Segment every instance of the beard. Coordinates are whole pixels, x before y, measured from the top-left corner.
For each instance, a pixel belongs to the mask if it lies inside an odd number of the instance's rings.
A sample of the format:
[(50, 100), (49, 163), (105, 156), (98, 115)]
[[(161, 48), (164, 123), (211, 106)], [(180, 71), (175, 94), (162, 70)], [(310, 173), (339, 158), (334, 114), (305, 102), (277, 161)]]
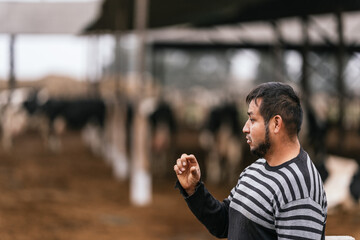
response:
[(258, 157), (259, 158), (264, 158), (266, 154), (270, 148), (271, 144), (270, 145), (269, 129), (267, 125), (266, 126), (265, 137), (264, 141), (260, 143), (257, 147), (251, 150), (251, 153)]

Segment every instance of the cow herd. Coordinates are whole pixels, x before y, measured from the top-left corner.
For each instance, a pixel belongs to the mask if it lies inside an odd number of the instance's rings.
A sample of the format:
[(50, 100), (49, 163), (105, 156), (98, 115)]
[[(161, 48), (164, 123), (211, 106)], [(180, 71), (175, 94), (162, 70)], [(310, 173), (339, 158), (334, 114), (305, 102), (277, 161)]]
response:
[(62, 99), (50, 98), (44, 90), (38, 90), (30, 88), (21, 88), (11, 91), (6, 90), (0, 93), (0, 97), (1, 101), (0, 106), (0, 118), (2, 137), (2, 145), (5, 150), (9, 150), (13, 147), (13, 141), (16, 136), (28, 130), (34, 130), (38, 131), (47, 147), (52, 151), (60, 151), (61, 147), (61, 136), (66, 129), (85, 129), (89, 126), (97, 128), (101, 131), (104, 127), (106, 108), (104, 102), (99, 99)]
[[(11, 151), (14, 147), (14, 139), (20, 134), (30, 130), (38, 132), (49, 151), (58, 152), (62, 150), (61, 135), (68, 130), (80, 131), (85, 142), (95, 154), (103, 156), (106, 162), (112, 166), (114, 176), (118, 179), (123, 180), (129, 177), (133, 156), (145, 156), (148, 160), (149, 168), (153, 176), (165, 178), (172, 173), (172, 167), (183, 132), (182, 128), (185, 122), (198, 131), (197, 138), (198, 146), (204, 152), (205, 180), (214, 184), (233, 183), (244, 166), (245, 157), (248, 153), (242, 130), (242, 126), (246, 116), (237, 102), (228, 99), (224, 101), (214, 101), (210, 94), (192, 94), (193, 99), (173, 94), (169, 97), (150, 97), (134, 101), (123, 96), (104, 99), (99, 97), (59, 98), (50, 97), (44, 89), (20, 88), (11, 91), (7, 90), (0, 91), (0, 115), (1, 143), (4, 150)], [(314, 148), (309, 149), (309, 153), (315, 160), (324, 181), (330, 208), (343, 204), (349, 206), (359, 202), (360, 192), (360, 169), (357, 161), (328, 155), (325, 148), (326, 126), (317, 116), (310, 106), (305, 106), (305, 122), (303, 131), (308, 133), (303, 136), (303, 141)], [(140, 121), (138, 116), (142, 116), (145, 121)], [(135, 129), (141, 129), (136, 134)], [(142, 144), (140, 148), (133, 147)]]

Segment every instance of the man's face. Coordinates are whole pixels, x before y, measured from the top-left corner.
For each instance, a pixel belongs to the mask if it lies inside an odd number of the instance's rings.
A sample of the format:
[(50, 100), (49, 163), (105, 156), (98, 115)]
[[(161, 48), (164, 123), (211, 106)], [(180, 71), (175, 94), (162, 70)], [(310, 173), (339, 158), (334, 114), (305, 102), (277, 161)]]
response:
[(261, 158), (265, 157), (266, 154), (270, 147), (270, 143), (269, 132), (268, 126), (265, 126), (264, 118), (260, 114), (259, 110), (262, 100), (263, 99), (257, 99), (257, 105), (254, 100), (251, 101), (248, 108), (248, 115), (249, 117), (243, 128), (243, 131), (246, 135), (247, 143), (249, 144), (251, 152), (258, 157)]

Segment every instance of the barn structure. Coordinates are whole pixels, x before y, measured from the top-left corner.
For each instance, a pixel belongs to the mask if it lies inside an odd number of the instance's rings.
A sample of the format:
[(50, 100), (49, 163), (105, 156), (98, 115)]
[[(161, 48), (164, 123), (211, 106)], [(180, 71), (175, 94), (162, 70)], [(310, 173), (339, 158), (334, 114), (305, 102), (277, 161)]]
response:
[[(284, 64), (284, 53), (289, 50), (294, 51), (302, 58), (301, 73), (295, 83), (301, 87), (306, 106), (310, 106), (309, 100), (316, 85), (317, 80), (314, 74), (318, 74), (325, 85), (332, 86), (331, 94), (336, 97), (335, 108), (337, 113), (334, 120), (338, 133), (336, 145), (343, 147), (334, 149), (344, 149), (345, 127), (346, 104), (350, 98), (359, 98), (357, 91), (359, 84), (358, 76), (353, 76), (350, 80), (346, 78), (350, 60), (358, 57), (360, 36), (358, 35), (360, 14), (360, 3), (352, 0), (338, 1), (297, 1), (269, 0), (249, 1), (245, 0), (207, 1), (199, 0), (190, 2), (178, 1), (151, 0), (143, 1), (126, 1), (104, 0), (99, 18), (87, 26), (84, 30), (85, 34), (101, 34), (105, 32), (112, 33), (117, 41), (130, 32), (137, 34), (139, 40), (137, 70), (139, 77), (143, 82), (146, 69), (150, 67), (154, 78), (164, 82), (166, 63), (154, 64), (157, 55), (169, 49), (178, 49), (191, 52), (203, 50), (207, 52), (222, 49), (251, 49), (267, 53), (272, 62), (270, 76), (278, 81), (289, 81), (289, 76), (285, 73)], [(330, 56), (334, 60), (332, 64), (319, 63), (314, 67), (313, 53)], [(152, 62), (153, 66), (146, 66), (146, 48), (150, 48)], [(351, 157), (358, 157), (359, 153), (355, 150), (351, 153)], [(337, 151), (340, 155), (345, 152)], [(170, 25), (176, 27), (166, 28)]]
[[(323, 80), (325, 85), (331, 75), (332, 92), (337, 98), (337, 107), (336, 122), (341, 134), (343, 133), (345, 105), (348, 91), (345, 86), (344, 75), (348, 61), (352, 57), (358, 58), (357, 54), (360, 49), (358, 31), (360, 3), (350, 0), (340, 1), (296, 1), (291, 3), (281, 0), (238, 1), (234, 0), (218, 1), (210, 1), (198, 0), (188, 3), (183, 1), (143, 0), (132, 1), (128, 0), (105, 0), (101, 2), (81, 3), (0, 3), (7, 9), (6, 14), (15, 9), (20, 12), (0, 16), (20, 16), (25, 18), (21, 21), (15, 20), (10, 22), (33, 22), (25, 19), (37, 19), (24, 16), (33, 16), (24, 9), (37, 10), (55, 16), (61, 16), (57, 22), (64, 22), (64, 26), (72, 26), (66, 30), (58, 28), (58, 32), (79, 33), (95, 38), (104, 34), (112, 34), (117, 42), (126, 35), (135, 33), (139, 43), (137, 48), (135, 69), (141, 82), (145, 82), (146, 61), (146, 50), (150, 48), (154, 59), (160, 54), (168, 49), (181, 49), (187, 51), (237, 49), (253, 49), (267, 53), (272, 62), (272, 76), (281, 81), (287, 81), (288, 76), (284, 72), (284, 64), (283, 53), (289, 50), (296, 51), (301, 57), (303, 63), (300, 77), (295, 81), (300, 85), (304, 95), (310, 95), (313, 86), (311, 76), (313, 72), (311, 56), (313, 52), (329, 54), (335, 59), (334, 65), (320, 65), (324, 70)], [(140, 169), (140, 174), (132, 180), (135, 189), (140, 186), (143, 180), (149, 180), (148, 167), (148, 161), (144, 155), (137, 156), (139, 149), (133, 148), (135, 168)], [(35, 33), (51, 32), (56, 28), (51, 26), (45, 27), (35, 23), (31, 26), (21, 25), (23, 32), (29, 31)], [(134, 203), (145, 204), (150, 201), (149, 192), (144, 191), (133, 190)], [(146, 147), (143, 141), (147, 140), (140, 136), (144, 130), (139, 127), (134, 127), (134, 147)], [(11, 34), (21, 33), (20, 27), (15, 25), (10, 29), (7, 21), (1, 21), (0, 32)], [(150, 66), (152, 74), (162, 82), (164, 61), (156, 65)], [(136, 97), (136, 117), (141, 126), (144, 122), (144, 116), (140, 114), (142, 95)], [(74, 14), (79, 21), (78, 25), (73, 22), (69, 23), (64, 20), (70, 18), (67, 14)], [(14, 71), (10, 71), (9, 84), (10, 88), (14, 87)], [(136, 196), (136, 192), (145, 192), (145, 196)], [(9, 49), (13, 49), (15, 37), (14, 37)], [(64, 9), (63, 14), (59, 14), (59, 9)], [(329, 67), (333, 68), (330, 73), (327, 72)], [(55, 8), (57, 13), (51, 13)], [(16, 15), (23, 10), (23, 14)], [(12, 53), (9, 58), (14, 59)]]

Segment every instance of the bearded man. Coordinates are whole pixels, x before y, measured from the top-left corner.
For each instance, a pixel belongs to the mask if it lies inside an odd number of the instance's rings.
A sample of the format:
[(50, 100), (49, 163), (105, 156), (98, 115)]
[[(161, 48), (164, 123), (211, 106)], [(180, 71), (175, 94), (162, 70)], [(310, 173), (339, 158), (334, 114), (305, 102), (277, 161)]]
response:
[(176, 185), (180, 190), (193, 214), (199, 219), (214, 236), (231, 240), (304, 239), (325, 239), (325, 230), (327, 215), (327, 203), (326, 196), (320, 176), (309, 156), (301, 146), (298, 136), (301, 126), (303, 114), (299, 98), (290, 86), (282, 83), (270, 82), (259, 85), (249, 93), (246, 99), (248, 106), (248, 119), (243, 128), (244, 133), (251, 150), (259, 159), (246, 168), (240, 175), (237, 184), (231, 191), (228, 197), (222, 201), (218, 201), (209, 193), (201, 179), (201, 173), (199, 165), (194, 155), (183, 154), (176, 162), (174, 169), (178, 179)]

